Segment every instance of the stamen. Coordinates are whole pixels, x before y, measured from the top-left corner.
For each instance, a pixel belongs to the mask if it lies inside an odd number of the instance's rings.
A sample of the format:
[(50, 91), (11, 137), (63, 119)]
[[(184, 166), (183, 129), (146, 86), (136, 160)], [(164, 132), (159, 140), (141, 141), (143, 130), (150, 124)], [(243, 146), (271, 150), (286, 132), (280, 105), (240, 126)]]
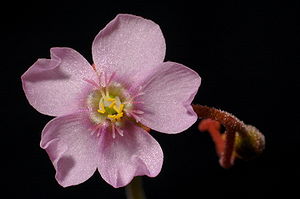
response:
[(109, 94), (108, 87), (105, 87), (106, 95), (108, 98), (109, 96)]
[(144, 114), (144, 112), (139, 110), (132, 110), (133, 113), (138, 114)]
[(110, 115), (112, 114), (108, 115), (107, 117), (112, 119), (116, 119), (116, 116), (118, 115)]
[[(103, 120), (107, 120), (113, 125), (117, 125), (115, 124), (121, 122), (121, 120), (125, 113), (126, 115), (127, 109), (124, 113), (124, 109), (126, 109), (126, 108), (125, 104), (121, 102), (121, 99), (117, 96), (113, 95), (111, 96), (109, 92), (109, 88), (107, 87), (106, 87), (104, 88), (99, 89), (98, 93), (98, 97), (101, 93), (101, 97), (102, 96), (99, 101), (98, 106), (97, 112), (102, 114), (104, 114), (100, 116), (103, 117)], [(136, 114), (142, 114), (141, 112), (137, 111)], [(113, 78), (113, 75), (115, 74), (112, 74), (111, 78)]]
[(106, 96), (103, 90), (102, 89), (100, 90), (102, 97), (103, 98), (107, 97)]
[(136, 121), (137, 123), (141, 121), (141, 118), (139, 116), (132, 112), (126, 114), (131, 115), (131, 117), (133, 117)]
[(120, 108), (119, 110), (115, 104), (113, 107), (113, 109), (118, 113), (120, 113)]
[(102, 114), (106, 113), (105, 112), (105, 110), (101, 110), (99, 109), (96, 111)]
[(93, 136), (95, 132), (95, 130), (91, 131), (90, 135)]
[(125, 105), (123, 104), (121, 104), (119, 108), (120, 112), (122, 112), (124, 108)]
[(109, 108), (113, 108), (116, 103), (117, 102), (113, 101), (112, 102), (109, 106)]
[(105, 131), (108, 126), (107, 127), (107, 123), (102, 124), (104, 125), (99, 126), (99, 131), (98, 129), (97, 137), (98, 137)]
[(103, 80), (104, 72), (101, 72), (98, 76), (99, 81), (101, 86), (103, 87), (107, 86), (104, 84), (106, 83), (101, 80)]
[(144, 92), (140, 92), (136, 95), (135, 96), (135, 97), (144, 95), (146, 93)]
[(106, 98), (107, 101), (113, 101), (111, 102), (115, 101), (115, 99), (108, 96)]
[(144, 104), (144, 102), (142, 101), (133, 101), (132, 104)]
[(113, 72), (108, 80), (107, 85), (109, 85), (111, 81), (114, 77), (116, 73), (117, 72)]
[(108, 84), (107, 83), (107, 75), (104, 71), (103, 73), (104, 77), (104, 87), (108, 88), (107, 87)]
[(99, 103), (99, 109), (97, 110), (99, 113), (103, 113), (102, 114), (106, 112), (104, 107), (103, 100), (102, 98)]
[(123, 102), (123, 104), (144, 104), (144, 102), (142, 101), (127, 101)]
[(140, 92), (138, 93), (132, 97), (132, 100), (138, 97), (139, 96), (141, 96), (145, 94), (144, 92)]
[(97, 88), (101, 87), (93, 80), (90, 80), (85, 78), (83, 80), (95, 87)]
[(96, 126), (92, 126), (92, 127), (88, 129), (92, 132), (90, 134), (91, 136), (95, 134), (94, 133), (98, 130), (99, 125), (94, 125)]
[(123, 131), (124, 130), (122, 130), (116, 126), (115, 127), (116, 130), (120, 136), (124, 136)]
[(143, 87), (141, 86), (138, 87), (132, 86), (129, 88), (129, 92), (130, 90), (132, 94), (133, 92), (133, 97), (135, 92), (135, 94), (140, 93), (140, 91), (141, 91)]
[(107, 124), (105, 123), (103, 124), (99, 124), (94, 126), (90, 128), (91, 132), (90, 135), (92, 136), (97, 132), (96, 136), (99, 137), (102, 132), (103, 132), (106, 127), (107, 129)]
[(115, 125), (112, 125), (112, 136), (114, 140), (116, 136), (115, 131)]
[(103, 130), (102, 128), (99, 128), (96, 136), (99, 137), (101, 134)]
[(121, 112), (116, 115), (116, 119), (121, 119), (119, 118), (123, 117), (123, 112)]

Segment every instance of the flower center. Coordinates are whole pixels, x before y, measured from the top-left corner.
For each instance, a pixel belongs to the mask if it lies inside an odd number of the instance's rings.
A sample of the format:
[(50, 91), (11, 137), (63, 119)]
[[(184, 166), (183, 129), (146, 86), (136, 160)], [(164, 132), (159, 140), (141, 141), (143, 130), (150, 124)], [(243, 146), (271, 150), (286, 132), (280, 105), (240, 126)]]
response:
[(124, 106), (125, 106), (121, 101), (119, 97), (120, 96), (115, 96), (109, 95), (109, 92), (106, 92), (106, 94), (102, 91), (101, 90), (101, 95), (102, 95), (101, 99), (99, 101), (98, 108), (97, 112), (101, 114), (105, 117), (113, 122), (117, 122), (116, 121), (120, 122), (121, 119), (124, 115)]
[(117, 134), (123, 137), (123, 133), (125, 125), (126, 120), (135, 121), (137, 125), (141, 119), (140, 117), (144, 112), (138, 109), (141, 105), (138, 104), (143, 104), (143, 101), (138, 100), (139, 96), (143, 95), (140, 88), (133, 92), (130, 92), (119, 83), (117, 82), (111, 82), (105, 86), (99, 86), (96, 82), (85, 80), (90, 84), (94, 86), (94, 89), (88, 94), (86, 103), (89, 113), (90, 119), (93, 124), (91, 128), (91, 135), (95, 134), (98, 138), (102, 132), (107, 130), (111, 132), (113, 138), (115, 138)]
[(131, 99), (129, 94), (119, 83), (113, 83), (106, 87), (98, 87), (88, 95), (87, 101), (87, 105), (90, 111), (90, 118), (93, 123), (97, 124), (110, 124), (120, 126), (125, 116), (128, 116), (128, 111), (130, 112), (133, 107), (130, 99)]

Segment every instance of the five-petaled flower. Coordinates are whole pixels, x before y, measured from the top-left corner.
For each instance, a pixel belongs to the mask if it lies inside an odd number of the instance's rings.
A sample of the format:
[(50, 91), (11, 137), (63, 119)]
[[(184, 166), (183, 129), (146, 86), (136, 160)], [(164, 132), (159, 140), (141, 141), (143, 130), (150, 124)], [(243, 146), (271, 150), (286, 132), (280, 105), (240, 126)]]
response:
[(38, 59), (22, 76), (23, 89), (29, 102), (35, 109), (44, 114), (56, 117), (47, 124), (42, 132), (41, 147), (46, 150), (56, 170), (56, 178), (59, 184), (65, 187), (78, 184), (87, 180), (98, 169), (103, 179), (114, 187), (126, 186), (134, 176), (146, 175), (152, 177), (157, 176), (161, 169), (163, 160), (163, 152), (156, 140), (145, 130), (140, 126), (143, 125), (160, 132), (171, 134), (182, 132), (191, 126), (198, 118), (190, 105), (200, 85), (200, 77), (196, 72), (180, 64), (172, 62), (163, 62), (165, 54), (165, 41), (159, 26), (153, 22), (137, 16), (120, 14), (105, 27), (95, 38), (92, 45), (92, 52), (94, 64), (90, 65), (79, 53), (70, 48), (51, 48), (51, 59)]

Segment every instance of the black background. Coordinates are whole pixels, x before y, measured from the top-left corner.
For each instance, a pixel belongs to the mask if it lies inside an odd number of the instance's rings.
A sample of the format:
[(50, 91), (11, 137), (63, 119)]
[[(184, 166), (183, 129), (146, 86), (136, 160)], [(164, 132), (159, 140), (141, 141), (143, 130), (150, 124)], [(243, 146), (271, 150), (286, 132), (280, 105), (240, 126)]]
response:
[[(254, 125), (266, 135), (266, 149), (262, 156), (249, 162), (237, 161), (234, 167), (226, 170), (219, 166), (213, 143), (207, 133), (198, 132), (195, 124), (186, 132), (176, 135), (167, 135), (156, 132), (152, 133), (163, 149), (165, 157), (161, 173), (155, 178), (144, 177), (144, 184), (147, 198), (273, 198), (280, 195), (286, 197), (299, 193), (299, 162), (297, 164), (299, 139), (299, 125), (291, 120), (299, 121), (299, 116), (293, 116), (289, 113), (298, 111), (289, 103), (298, 101), (295, 97), (299, 91), (299, 82), (293, 69), (300, 63), (292, 60), (296, 53), (294, 46), (299, 41), (296, 11), (298, 5), (284, 5), (277, 0), (270, 3), (243, 3), (230, 1), (192, 4), (185, 1), (168, 3), (160, 3), (137, 1), (124, 3), (116, 2), (110, 3), (98, 1), (92, 2), (87, 1), (63, 3), (54, 1), (34, 3), (24, 3), (15, 2), (5, 7), (1, 16), (3, 37), (2, 46), (2, 69), (1, 98), (5, 100), (0, 111), (3, 116), (2, 146), (2, 188), (10, 193), (6, 198), (14, 198), (17, 194), (29, 198), (125, 198), (123, 188), (115, 189), (102, 180), (98, 173), (82, 184), (64, 189), (54, 179), (55, 171), (45, 151), (39, 147), (40, 133), (44, 126), (51, 118), (40, 114), (29, 105), (22, 90), (20, 76), (39, 58), (48, 58), (50, 47), (71, 47), (79, 52), (91, 62), (91, 44), (97, 33), (119, 13), (130, 13), (152, 20), (160, 25), (166, 40), (167, 50), (165, 59), (181, 63), (197, 71), (202, 78), (202, 83), (194, 102), (222, 109), (234, 114), (246, 123)], [(286, 104), (282, 104), (285, 97), (290, 101)], [(295, 96), (287, 97), (286, 92), (290, 92)], [(281, 113), (288, 109), (288, 114)], [(283, 122), (286, 117), (290, 122)]]

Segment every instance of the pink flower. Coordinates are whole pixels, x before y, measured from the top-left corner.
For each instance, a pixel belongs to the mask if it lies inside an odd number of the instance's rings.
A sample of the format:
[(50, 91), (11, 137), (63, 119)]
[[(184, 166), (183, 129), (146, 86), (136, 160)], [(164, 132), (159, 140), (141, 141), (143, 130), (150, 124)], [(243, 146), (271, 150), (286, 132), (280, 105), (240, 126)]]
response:
[(65, 187), (78, 184), (87, 180), (98, 169), (103, 179), (114, 187), (126, 186), (134, 176), (146, 175), (152, 177), (157, 176), (161, 169), (163, 160), (163, 152), (158, 143), (148, 132), (141, 128), (141, 124), (160, 132), (171, 134), (182, 132), (188, 128), (198, 119), (190, 104), (200, 85), (200, 77), (196, 72), (180, 64), (172, 62), (163, 62), (165, 54), (165, 41), (159, 26), (153, 22), (134, 15), (120, 14), (105, 27), (96, 37), (93, 42), (92, 51), (94, 65), (92, 66), (77, 52), (70, 48), (51, 48), (51, 59), (38, 59), (21, 77), (24, 91), (29, 102), (40, 113), (56, 117), (47, 124), (42, 132), (41, 147), (46, 150), (56, 170), (56, 178), (59, 184)]

